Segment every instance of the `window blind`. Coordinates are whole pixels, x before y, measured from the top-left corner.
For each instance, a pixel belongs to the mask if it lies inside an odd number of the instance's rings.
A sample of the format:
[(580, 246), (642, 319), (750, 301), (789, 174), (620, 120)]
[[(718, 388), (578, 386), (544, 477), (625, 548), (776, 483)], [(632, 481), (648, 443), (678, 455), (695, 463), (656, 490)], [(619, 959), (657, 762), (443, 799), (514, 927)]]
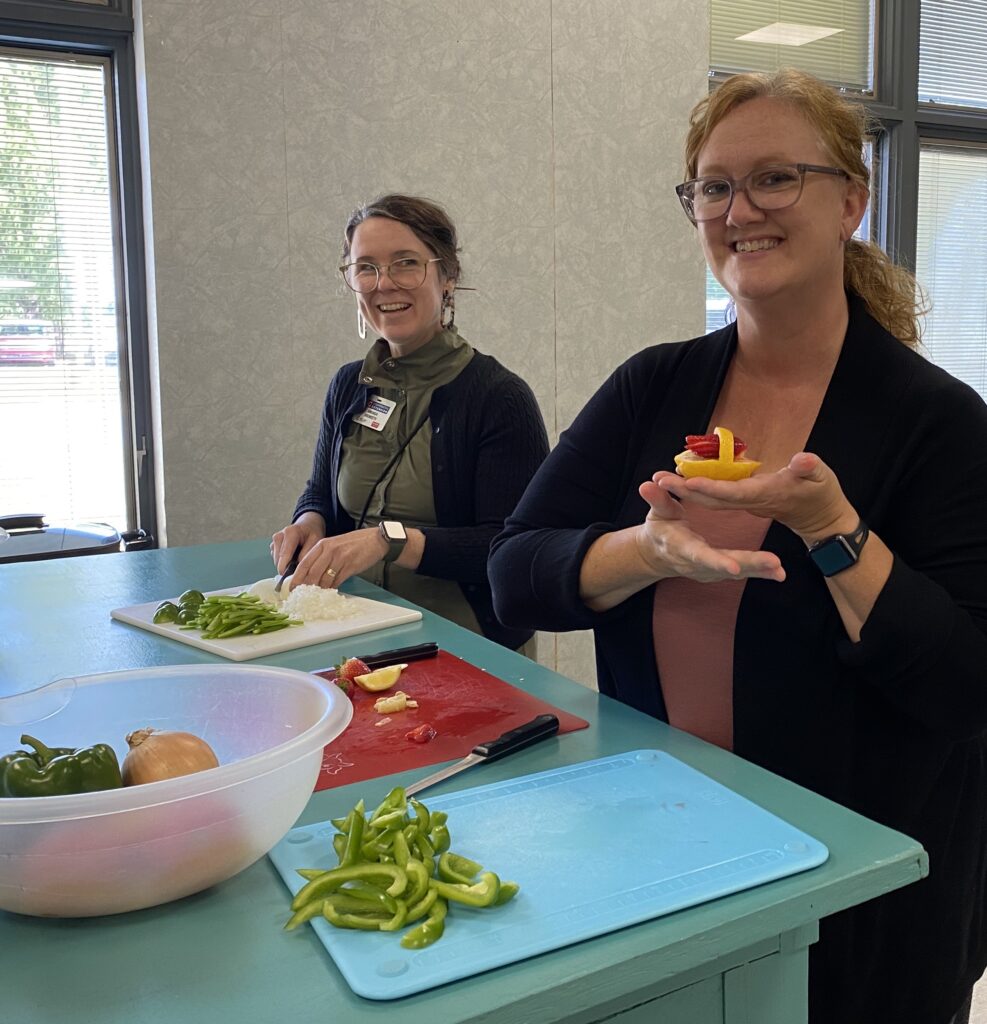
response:
[(945, 105), (987, 108), (987, 66), (983, 57), (987, 44), (987, 0), (922, 0), (920, 28), (919, 101)]
[(947, 371), (971, 385), (987, 400), (987, 278), (983, 272), (987, 262), (987, 149), (936, 144), (922, 146), (920, 157), (916, 262), (916, 276), (931, 298), (933, 308), (926, 320), (923, 342), (928, 356)]
[(711, 0), (710, 67), (715, 71), (731, 73), (750, 70), (772, 71), (785, 66), (797, 67), (833, 84), (868, 94), (873, 88), (874, 44), (874, 0)]
[(0, 464), (0, 513), (39, 512), (54, 520), (106, 522), (127, 529), (122, 389), (111, 176), (112, 158), (106, 63), (101, 59), (0, 51), (0, 435), (5, 449)]

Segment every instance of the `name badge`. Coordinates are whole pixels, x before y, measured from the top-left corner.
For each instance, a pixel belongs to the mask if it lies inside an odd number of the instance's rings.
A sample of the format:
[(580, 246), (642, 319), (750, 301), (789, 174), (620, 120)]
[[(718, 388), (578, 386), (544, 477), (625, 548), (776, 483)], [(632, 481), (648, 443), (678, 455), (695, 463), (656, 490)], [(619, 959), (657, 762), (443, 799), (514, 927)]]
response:
[(379, 432), (383, 429), (398, 403), (392, 400), (378, 396), (370, 396), (366, 409), (352, 418), (354, 422)]

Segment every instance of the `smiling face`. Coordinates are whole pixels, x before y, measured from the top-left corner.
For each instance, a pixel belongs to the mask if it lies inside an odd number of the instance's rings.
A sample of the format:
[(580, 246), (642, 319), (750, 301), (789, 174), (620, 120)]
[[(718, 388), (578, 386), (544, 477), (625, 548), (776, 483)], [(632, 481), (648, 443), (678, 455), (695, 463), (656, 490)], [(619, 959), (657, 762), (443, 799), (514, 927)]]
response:
[[(844, 242), (853, 236), (866, 208), (866, 190), (834, 175), (806, 172), (803, 192), (795, 205), (774, 212), (755, 209), (744, 192), (738, 191), (726, 216), (697, 225), (705, 255), (714, 276), (733, 297), (740, 311), (747, 304), (782, 299), (805, 306), (813, 296), (842, 295), (843, 281)], [(698, 157), (697, 176), (721, 175), (734, 181), (763, 166), (804, 163), (831, 166), (835, 163), (812, 126), (792, 105), (772, 98), (756, 98), (738, 106), (713, 128)]]
[[(392, 355), (399, 357), (414, 351), (431, 340), (440, 329), (443, 294), (452, 291), (454, 282), (443, 279), (438, 263), (428, 263), (424, 284), (415, 289), (397, 288), (387, 273), (381, 272), (378, 286), (373, 292), (356, 294), (360, 309), (371, 328), (389, 343)], [(426, 261), (436, 256), (406, 224), (384, 217), (374, 216), (360, 223), (353, 232), (348, 261), (372, 263), (380, 268), (398, 259), (411, 257)]]

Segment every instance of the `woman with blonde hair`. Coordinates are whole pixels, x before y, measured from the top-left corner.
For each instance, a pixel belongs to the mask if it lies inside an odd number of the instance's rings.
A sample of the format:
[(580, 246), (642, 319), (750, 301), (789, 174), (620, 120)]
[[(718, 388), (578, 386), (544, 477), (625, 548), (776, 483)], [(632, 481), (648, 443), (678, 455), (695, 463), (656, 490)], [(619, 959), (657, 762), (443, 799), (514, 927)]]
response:
[[(914, 279), (872, 244), (854, 237), (869, 202), (863, 112), (802, 71), (735, 75), (695, 108), (686, 142), (686, 181), (676, 189), (713, 272), (735, 303), (737, 322), (705, 337), (647, 348), (620, 366), (585, 407), (535, 476), (491, 552), (495, 610), (506, 624), (548, 630), (595, 629), (600, 690), (921, 840), (931, 856), (929, 879), (823, 922), (810, 956), (811, 1024), (949, 1024), (966, 1020), (971, 989), (987, 963), (987, 514), (987, 409), (978, 394), (917, 354), (920, 304)], [(714, 436), (691, 444), (718, 463), (734, 462), (734, 452), (721, 426), (741, 437), (761, 466), (747, 479), (686, 478), (673, 471), (687, 435)]]

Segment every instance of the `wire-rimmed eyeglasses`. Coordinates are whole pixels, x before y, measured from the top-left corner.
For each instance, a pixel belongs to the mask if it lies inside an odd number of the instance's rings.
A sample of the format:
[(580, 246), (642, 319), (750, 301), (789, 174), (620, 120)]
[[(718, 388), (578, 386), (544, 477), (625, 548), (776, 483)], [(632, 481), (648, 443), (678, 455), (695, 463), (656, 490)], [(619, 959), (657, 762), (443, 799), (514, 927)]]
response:
[(741, 179), (733, 180), (720, 176), (706, 176), (690, 180), (676, 186), (676, 192), (686, 214), (693, 223), (717, 219), (728, 214), (737, 191), (743, 191), (752, 205), (762, 211), (779, 210), (793, 205), (799, 200), (804, 187), (805, 173), (810, 172), (829, 174), (849, 178), (847, 171), (834, 167), (800, 163), (793, 165), (775, 165), (756, 169)]
[(411, 290), (420, 287), (425, 281), (429, 263), (441, 262), (441, 258), (424, 259), (409, 257), (403, 257), (381, 266), (368, 262), (354, 262), (338, 267), (345, 282), (352, 290), (361, 293), (371, 292), (378, 288), (381, 274), (387, 273), (394, 286)]

